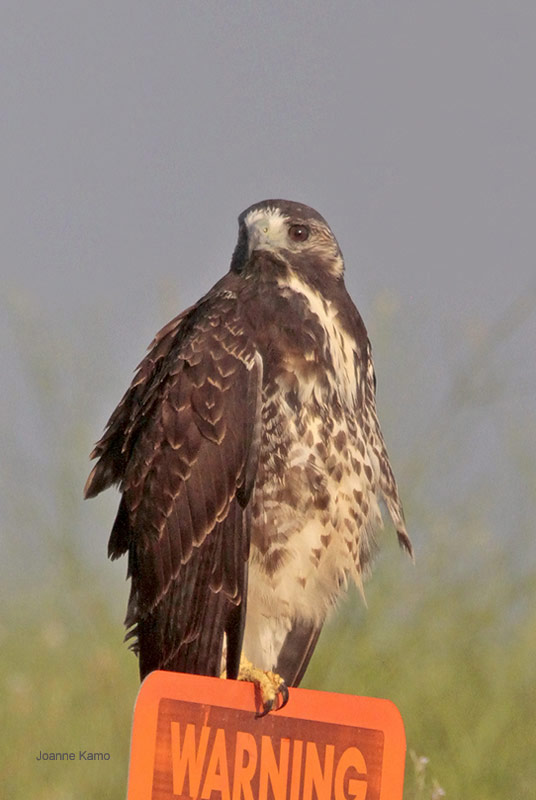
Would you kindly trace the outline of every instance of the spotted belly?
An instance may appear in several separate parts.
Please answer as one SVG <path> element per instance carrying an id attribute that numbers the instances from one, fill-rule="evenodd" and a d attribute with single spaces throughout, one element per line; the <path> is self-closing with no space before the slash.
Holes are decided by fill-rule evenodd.
<path id="1" fill-rule="evenodd" d="M 373 530 L 382 523 L 377 497 L 377 478 L 364 441 L 352 414 L 340 413 L 339 418 L 306 407 L 296 414 L 280 406 L 280 411 L 265 423 L 258 478 L 252 501 L 251 547 L 249 569 L 247 617 L 243 652 L 257 665 L 265 669 L 274 668 L 287 633 L 299 622 L 321 627 L 328 612 L 352 579 L 361 588 L 362 574 L 370 560 Z"/>

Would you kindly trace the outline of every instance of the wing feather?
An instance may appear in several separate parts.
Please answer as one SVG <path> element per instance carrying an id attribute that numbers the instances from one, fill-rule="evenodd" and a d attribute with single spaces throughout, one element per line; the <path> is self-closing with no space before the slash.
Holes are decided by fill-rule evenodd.
<path id="1" fill-rule="evenodd" d="M 379 464 L 379 485 L 386 505 L 396 530 L 399 544 L 409 555 L 413 560 L 414 556 L 412 544 L 406 529 L 403 509 L 397 485 L 391 466 L 376 410 L 376 379 L 370 343 L 367 338 L 365 373 L 365 406 L 367 418 L 368 444 L 371 451 L 377 459 Z"/>
<path id="2" fill-rule="evenodd" d="M 88 480 L 85 496 L 91 497 L 113 482 L 120 483 L 122 498 L 108 548 L 113 559 L 128 551 L 131 594 L 126 623 L 133 630 L 142 677 L 156 667 L 219 675 L 224 632 L 232 629 L 228 645 L 228 674 L 235 674 L 240 651 L 246 598 L 250 516 L 246 509 L 257 471 L 260 436 L 260 394 L 262 383 L 262 362 L 239 314 L 235 297 L 216 292 L 170 323 L 156 337 L 131 386 L 111 418 L 106 431 L 92 454 L 99 459 Z"/>

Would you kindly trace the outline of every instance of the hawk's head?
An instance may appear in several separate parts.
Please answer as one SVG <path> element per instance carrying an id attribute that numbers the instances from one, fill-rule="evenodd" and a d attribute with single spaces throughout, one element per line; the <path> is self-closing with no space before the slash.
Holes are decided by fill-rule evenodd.
<path id="1" fill-rule="evenodd" d="M 239 217 L 239 238 L 232 258 L 231 269 L 236 272 L 243 272 L 255 263 L 255 253 L 265 253 L 276 261 L 284 262 L 288 267 L 311 277 L 322 277 L 341 278 L 344 270 L 343 257 L 336 239 L 329 226 L 322 216 L 315 210 L 301 203 L 278 199 L 270 199 L 255 204 L 246 209 Z"/>

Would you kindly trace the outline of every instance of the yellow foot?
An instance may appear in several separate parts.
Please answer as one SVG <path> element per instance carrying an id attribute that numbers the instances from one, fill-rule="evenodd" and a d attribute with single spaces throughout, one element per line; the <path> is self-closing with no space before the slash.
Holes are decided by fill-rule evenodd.
<path id="1" fill-rule="evenodd" d="M 238 680 L 253 682 L 261 704 L 263 709 L 256 714 L 257 718 L 263 717 L 271 711 L 281 709 L 287 704 L 289 697 L 289 692 L 284 680 L 281 676 L 271 671 L 265 671 L 254 667 L 252 663 L 242 655 L 241 658 Z"/>

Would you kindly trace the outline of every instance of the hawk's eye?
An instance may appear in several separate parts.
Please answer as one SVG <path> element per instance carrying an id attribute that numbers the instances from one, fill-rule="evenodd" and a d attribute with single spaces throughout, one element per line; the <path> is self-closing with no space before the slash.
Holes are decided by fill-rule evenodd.
<path id="1" fill-rule="evenodd" d="M 292 241 L 297 242 L 303 242 L 307 240 L 309 236 L 310 232 L 307 226 L 298 224 L 294 224 L 289 227 L 288 232 L 289 237 Z"/>

